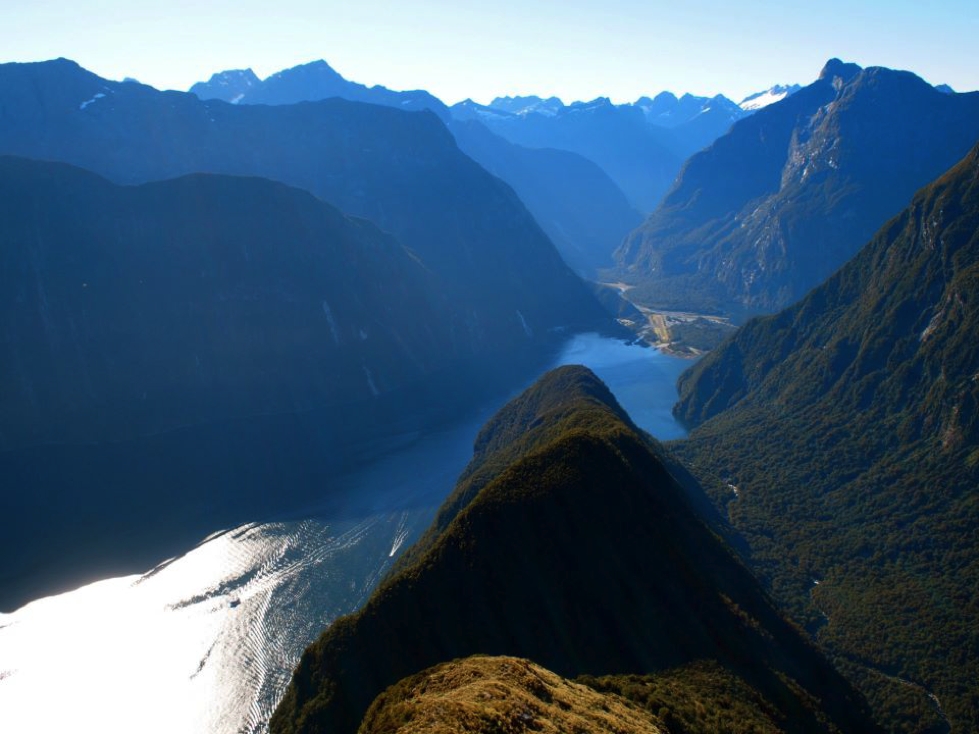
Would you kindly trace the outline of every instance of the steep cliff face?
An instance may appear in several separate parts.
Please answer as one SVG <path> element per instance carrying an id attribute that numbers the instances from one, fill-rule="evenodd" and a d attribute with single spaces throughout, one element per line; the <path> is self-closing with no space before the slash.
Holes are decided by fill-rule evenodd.
<path id="1" fill-rule="evenodd" d="M 641 286 L 632 295 L 658 305 L 721 311 L 737 314 L 774 312 L 798 299 L 850 259 L 885 220 L 898 212 L 917 189 L 934 179 L 963 156 L 979 137 L 979 94 L 945 95 L 912 74 L 877 67 L 864 69 L 832 59 L 815 83 L 735 124 L 729 133 L 687 162 L 677 182 L 656 212 L 617 251 L 619 266 Z"/>
<path id="2" fill-rule="evenodd" d="M 603 384 L 583 367 L 570 367 L 551 372 L 487 424 L 477 440 L 475 460 L 417 553 L 383 584 L 361 611 L 336 623 L 307 650 L 272 721 L 273 732 L 355 731 L 373 699 L 389 685 L 439 662 L 477 653 L 526 656 L 560 675 L 652 672 L 703 659 L 713 660 L 754 684 L 796 731 L 872 730 L 856 697 L 835 671 L 773 610 L 755 582 L 696 515 L 649 438 L 636 430 Z"/>
<path id="3" fill-rule="evenodd" d="M 782 598 L 808 619 L 828 648 L 853 664 L 893 726 L 916 732 L 942 727 L 946 716 L 955 732 L 975 729 L 979 700 L 960 681 L 974 679 L 979 668 L 975 595 L 979 557 L 972 537 L 979 522 L 975 501 L 979 462 L 979 357 L 974 338 L 979 326 L 979 149 L 974 148 L 956 167 L 917 194 L 903 213 L 886 224 L 852 261 L 796 305 L 775 315 L 754 320 L 681 378 L 677 415 L 698 429 L 676 449 L 703 473 L 721 477 L 738 492 L 719 487 L 715 497 L 750 540 L 755 562 Z M 924 687 L 917 690 L 887 680 L 893 670 Z M 953 658 L 935 651 L 948 650 L 951 639 L 958 654 Z M 942 702 L 939 710 L 924 695 L 928 691 Z"/>
<path id="4" fill-rule="evenodd" d="M 368 400 L 403 388 L 471 354 L 467 344 L 455 343 L 441 316 L 436 281 L 408 250 L 366 221 L 351 219 L 305 192 L 264 180 L 201 175 L 135 187 L 120 187 L 76 167 L 0 157 L 0 214 L 3 352 L 0 393 L 5 409 L 0 419 L 2 448 L 49 442 L 103 442 L 231 417 L 299 410 L 331 404 Z"/>

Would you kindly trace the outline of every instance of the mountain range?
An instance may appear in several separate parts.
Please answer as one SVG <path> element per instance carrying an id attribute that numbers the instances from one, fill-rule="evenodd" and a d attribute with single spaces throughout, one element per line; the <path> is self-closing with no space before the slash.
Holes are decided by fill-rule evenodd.
<path id="1" fill-rule="evenodd" d="M 669 194 L 641 228 L 632 233 L 615 255 L 622 275 L 638 286 L 629 295 L 651 306 L 742 315 L 775 311 L 795 301 L 845 263 L 887 218 L 897 213 L 917 189 L 931 181 L 961 158 L 979 138 L 979 94 L 942 94 L 913 74 L 877 67 L 864 69 L 834 59 L 827 63 L 816 82 L 738 122 L 713 145 L 690 158 Z"/>
<path id="2" fill-rule="evenodd" d="M 973 682 L 979 675 L 979 547 L 974 541 L 979 518 L 975 487 L 979 486 L 979 352 L 976 348 L 979 258 L 979 146 L 942 177 L 919 192 L 904 211 L 884 225 L 856 257 L 799 302 L 778 314 L 752 320 L 681 378 L 677 415 L 697 429 L 674 449 L 702 477 L 714 476 L 714 500 L 748 540 L 753 565 L 795 617 L 802 620 L 870 697 L 879 717 L 899 732 L 975 731 L 979 726 L 979 696 Z"/>
<path id="3" fill-rule="evenodd" d="M 271 732 L 355 732 L 371 703 L 386 688 L 433 665 L 477 653 L 526 657 L 560 675 L 650 674 L 706 660 L 760 692 L 769 723 L 786 731 L 874 731 L 860 700 L 829 664 L 774 610 L 754 580 L 695 511 L 658 446 L 632 423 L 603 383 L 582 366 L 552 370 L 493 417 L 476 438 L 473 460 L 426 535 L 359 612 L 335 622 L 303 655 L 284 698 L 271 721 Z"/>
<path id="4" fill-rule="evenodd" d="M 578 278 L 569 269 L 513 191 L 461 152 L 442 122 L 430 111 L 410 112 L 338 99 L 279 106 L 229 104 L 218 101 L 204 102 L 188 93 L 162 92 L 136 84 L 108 82 L 66 60 L 33 64 L 0 65 L 0 93 L 7 102 L 0 124 L 0 153 L 62 161 L 84 167 L 119 183 L 140 183 L 198 172 L 261 176 L 307 190 L 349 214 L 369 219 L 408 246 L 439 279 L 451 305 L 442 315 L 475 352 L 520 348 L 570 324 L 601 321 L 604 313 Z"/>
<path id="5" fill-rule="evenodd" d="M 651 212 L 675 176 L 684 158 L 710 144 L 748 112 L 721 95 L 710 98 L 686 94 L 678 98 L 669 91 L 625 105 L 613 105 L 606 100 L 566 105 L 557 97 L 499 97 L 485 107 L 468 101 L 449 108 L 425 92 L 395 92 L 382 87 L 369 87 L 346 80 L 323 60 L 286 69 L 260 81 L 250 69 L 218 72 L 208 81 L 193 85 L 190 91 L 202 99 L 217 99 L 243 105 L 256 104 L 282 105 L 337 97 L 406 109 L 430 109 L 447 123 L 464 151 L 491 172 L 510 183 L 571 266 L 588 277 L 612 266 L 611 253 L 639 223 L 639 212 Z M 777 88 L 755 104 L 752 110 L 792 92 L 793 88 Z"/>
<path id="6" fill-rule="evenodd" d="M 409 111 L 431 110 L 444 120 L 449 118 L 447 107 L 437 98 L 425 91 L 393 91 L 378 85 L 370 87 L 347 80 L 321 59 L 280 71 L 261 81 L 251 69 L 223 71 L 213 74 L 208 81 L 194 84 L 188 91 L 203 100 L 217 99 L 234 104 L 281 105 L 339 97 L 349 100 L 394 107 Z"/>

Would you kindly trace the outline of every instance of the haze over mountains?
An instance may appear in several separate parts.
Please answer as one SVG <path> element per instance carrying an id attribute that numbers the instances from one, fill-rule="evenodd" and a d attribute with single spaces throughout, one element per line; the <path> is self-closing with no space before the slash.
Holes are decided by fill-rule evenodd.
<path id="1" fill-rule="evenodd" d="M 424 91 L 400 92 L 348 82 L 321 60 L 259 79 L 249 69 L 218 73 L 186 94 L 109 81 L 63 60 L 0 66 L 0 460 L 3 569 L 0 606 L 8 607 L 98 577 L 148 568 L 216 530 L 327 503 L 335 474 L 423 431 L 439 431 L 477 405 L 527 386 L 569 334 L 589 329 L 630 337 L 614 319 L 659 329 L 670 311 L 752 319 L 682 376 L 676 414 L 693 432 L 664 448 L 639 430 L 606 387 L 584 366 L 554 370 L 497 412 L 475 439 L 473 459 L 428 530 L 397 562 L 362 609 L 328 628 L 303 657 L 272 723 L 272 731 L 388 731 L 432 715 L 431 693 L 449 696 L 463 731 L 480 731 L 482 692 L 506 690 L 510 701 L 492 720 L 512 731 L 537 730 L 565 715 L 591 725 L 613 710 L 638 731 L 970 732 L 978 728 L 979 626 L 976 489 L 979 484 L 979 352 L 975 346 L 979 207 L 979 94 L 932 87 L 912 73 L 831 61 L 808 87 L 777 86 L 742 101 L 665 93 L 620 106 L 605 98 L 566 105 L 555 97 L 509 97 L 448 107 Z M 604 290 L 601 303 L 577 273 L 624 281 Z M 615 301 L 620 287 L 643 311 Z"/>

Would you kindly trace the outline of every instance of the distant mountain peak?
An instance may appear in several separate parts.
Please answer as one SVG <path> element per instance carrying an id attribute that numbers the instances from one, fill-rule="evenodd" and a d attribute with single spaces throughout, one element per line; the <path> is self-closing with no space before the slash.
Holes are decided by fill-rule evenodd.
<path id="1" fill-rule="evenodd" d="M 555 96 L 544 98 L 534 95 L 509 97 L 511 96 L 497 97 L 491 101 L 488 107 L 518 115 L 524 115 L 536 113 L 551 116 L 566 108 L 562 100 Z"/>
<path id="2" fill-rule="evenodd" d="M 581 111 L 606 108 L 615 108 L 609 97 L 601 96 L 589 101 L 577 101 L 566 107 L 570 111 Z"/>
<path id="3" fill-rule="evenodd" d="M 234 104 L 239 103 L 245 95 L 258 88 L 262 83 L 260 79 L 251 68 L 227 70 L 214 73 L 207 82 L 200 82 L 193 85 L 188 91 L 202 99 L 219 99 Z"/>
<path id="4" fill-rule="evenodd" d="M 260 82 L 259 78 L 250 67 L 245 69 L 238 69 L 230 70 L 214 73 L 209 80 L 209 83 L 214 83 L 224 85 L 229 84 L 232 80 L 236 80 L 252 84 L 256 84 Z"/>
<path id="5" fill-rule="evenodd" d="M 209 81 L 196 83 L 188 90 L 202 100 L 219 99 L 233 104 L 252 105 L 285 105 L 308 101 L 317 101 L 334 97 L 409 110 L 429 109 L 445 121 L 448 117 L 447 108 L 435 97 L 422 90 L 398 92 L 377 84 L 369 88 L 363 84 L 347 80 L 322 58 L 279 71 L 261 80 L 249 69 L 220 72 L 213 75 Z"/>
<path id="6" fill-rule="evenodd" d="M 840 86 L 848 82 L 862 70 L 860 66 L 854 63 L 846 63 L 837 58 L 831 58 L 824 66 L 819 75 L 819 80 L 829 80 L 833 82 L 835 86 Z"/>
<path id="7" fill-rule="evenodd" d="M 285 69 L 280 71 L 269 77 L 269 79 L 282 78 L 280 77 L 308 74 L 314 74 L 344 81 L 347 81 L 323 59 L 319 59 Z"/>
<path id="8" fill-rule="evenodd" d="M 933 87 L 938 91 L 945 94 L 956 94 L 955 90 L 947 84 L 940 84 Z"/>

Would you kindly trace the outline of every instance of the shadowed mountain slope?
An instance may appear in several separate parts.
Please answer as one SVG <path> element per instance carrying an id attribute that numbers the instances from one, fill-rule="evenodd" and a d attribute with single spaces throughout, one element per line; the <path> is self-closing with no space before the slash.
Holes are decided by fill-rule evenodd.
<path id="1" fill-rule="evenodd" d="M 498 352 L 546 342 L 550 331 L 605 318 L 600 306 L 565 264 L 512 189 L 463 154 L 443 124 L 430 112 L 410 112 L 336 99 L 282 106 L 232 105 L 218 101 L 203 102 L 191 94 L 159 91 L 137 84 L 108 82 L 63 59 L 45 63 L 0 65 L 0 152 L 68 162 L 94 171 L 118 183 L 138 183 L 198 172 L 261 176 L 302 188 L 355 216 L 365 217 L 400 239 L 441 281 L 441 287 L 455 307 L 444 314 L 459 338 L 468 339 L 473 350 Z"/>
<path id="2" fill-rule="evenodd" d="M 612 254 L 626 235 L 642 222 L 641 217 L 629 204 L 621 191 L 602 169 L 590 161 L 570 151 L 541 148 L 529 148 L 514 144 L 491 132 L 478 121 L 452 121 L 449 126 L 461 149 L 489 171 L 511 185 L 570 266 L 587 276 L 594 276 L 597 270 L 612 267 Z"/>
<path id="3" fill-rule="evenodd" d="M 681 378 L 677 416 L 698 428 L 675 448 L 700 475 L 723 478 L 713 497 L 750 541 L 753 562 L 780 598 L 807 621 L 825 647 L 847 662 L 889 725 L 900 731 L 974 731 L 979 726 L 976 681 L 979 673 L 979 550 L 974 538 L 979 522 L 979 348 L 979 147 L 944 176 L 918 193 L 905 211 L 885 225 L 851 262 L 794 306 L 772 316 L 753 320 Z"/>
<path id="4" fill-rule="evenodd" d="M 865 731 L 873 728 L 864 716 L 860 701 L 837 673 L 774 611 L 751 577 L 693 511 L 649 438 L 637 431 L 603 383 L 582 366 L 554 370 L 496 415 L 479 434 L 472 463 L 418 552 L 381 586 L 360 612 L 335 622 L 304 654 L 271 724 L 272 732 L 355 732 L 372 700 L 388 686 L 437 663 L 476 653 L 525 656 L 560 675 L 654 672 L 701 659 L 715 660 L 762 691 L 782 719 L 792 721 L 793 731 Z"/>
<path id="5" fill-rule="evenodd" d="M 504 363 L 489 364 L 470 334 L 458 331 L 446 316 L 458 307 L 415 255 L 367 221 L 350 218 L 307 192 L 262 179 L 201 174 L 133 187 L 119 187 L 87 171 L 65 165 L 0 156 L 0 478 L 0 546 L 6 562 L 0 577 L 0 609 L 104 574 L 141 571 L 216 530 L 327 497 L 330 478 L 386 436 L 439 424 L 538 368 L 540 352 L 511 351 Z"/>

